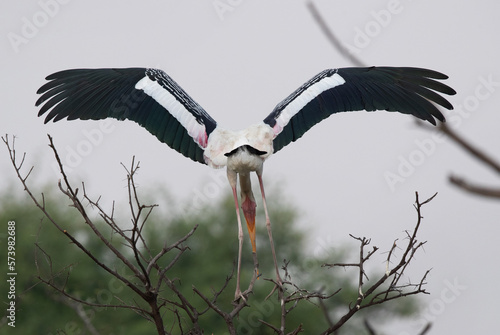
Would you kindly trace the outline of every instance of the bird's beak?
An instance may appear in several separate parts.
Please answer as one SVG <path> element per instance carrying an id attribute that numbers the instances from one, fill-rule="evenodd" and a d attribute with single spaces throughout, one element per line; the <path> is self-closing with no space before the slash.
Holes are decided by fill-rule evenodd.
<path id="1" fill-rule="evenodd" d="M 255 254 L 256 252 L 256 232 L 255 228 L 256 208 L 256 203 L 248 198 L 242 203 L 242 207 L 243 211 L 246 221 L 249 234 L 252 246 L 252 250 Z"/>
<path id="2" fill-rule="evenodd" d="M 255 223 L 255 211 L 253 215 L 253 217 L 251 214 L 247 214 L 247 212 L 244 212 L 245 217 L 250 238 L 252 246 L 252 250 L 255 254 L 256 252 L 256 242 Z"/>

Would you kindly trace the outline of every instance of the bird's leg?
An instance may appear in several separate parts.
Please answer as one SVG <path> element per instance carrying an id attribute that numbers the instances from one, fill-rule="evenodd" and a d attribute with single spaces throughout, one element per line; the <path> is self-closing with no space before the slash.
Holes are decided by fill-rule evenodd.
<path id="1" fill-rule="evenodd" d="M 228 179 L 232 189 L 236 211 L 238 226 L 238 237 L 239 245 L 238 254 L 237 275 L 236 282 L 235 301 L 241 298 L 245 300 L 242 294 L 240 287 L 240 274 L 242 253 L 243 237 L 243 232 L 240 215 L 239 208 L 237 192 L 236 188 L 237 184 L 237 173 L 228 169 L 227 172 Z"/>
<path id="2" fill-rule="evenodd" d="M 263 172 L 262 168 L 256 171 L 258 178 L 260 186 L 261 193 L 263 201 L 263 205 L 265 213 L 266 219 L 266 226 L 268 233 L 269 238 L 275 267 L 276 275 L 277 285 L 281 287 L 282 285 L 282 281 L 280 276 L 279 271 L 276 254 L 273 241 L 271 226 L 271 224 L 267 208 L 265 193 L 263 184 L 262 173 Z"/>
<path id="3" fill-rule="evenodd" d="M 240 183 L 242 203 L 241 208 L 242 206 L 243 211 L 247 224 L 247 226 L 252 246 L 252 250 L 254 262 L 254 275 L 258 277 L 258 264 L 256 246 L 256 232 L 255 228 L 256 208 L 256 204 L 251 187 L 250 174 L 248 173 L 244 174 L 240 173 Z"/>

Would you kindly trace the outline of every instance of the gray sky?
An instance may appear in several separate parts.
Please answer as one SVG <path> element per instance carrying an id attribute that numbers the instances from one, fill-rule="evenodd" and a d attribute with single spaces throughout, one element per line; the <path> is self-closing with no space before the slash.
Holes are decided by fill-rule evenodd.
<path id="1" fill-rule="evenodd" d="M 224 127 L 238 129 L 263 120 L 278 102 L 318 72 L 326 68 L 351 66 L 326 40 L 308 12 L 305 1 L 125 1 L 32 0 L 0 3 L 2 63 L 0 134 L 16 134 L 18 151 L 27 151 L 29 165 L 36 165 L 32 181 L 56 183 L 58 178 L 51 165 L 53 160 L 47 144 L 47 132 L 53 136 L 75 183 L 85 180 L 89 193 L 102 194 L 105 201 L 123 199 L 125 183 L 121 161 L 128 165 L 134 154 L 141 162 L 140 184 L 143 189 L 163 188 L 180 201 L 204 201 L 231 192 L 223 171 L 216 171 L 186 159 L 131 122 L 62 122 L 44 125 L 34 106 L 37 88 L 43 84 L 45 75 L 67 68 L 148 66 L 164 69 Z M 494 313 L 500 293 L 490 287 L 500 276 L 497 246 L 500 234 L 498 202 L 464 194 L 449 184 L 446 179 L 452 172 L 484 185 L 498 185 L 498 178 L 447 140 L 416 126 L 411 117 L 393 113 L 347 113 L 336 115 L 316 126 L 301 139 L 285 148 L 266 162 L 264 178 L 270 192 L 279 188 L 290 202 L 301 208 L 301 224 L 310 230 L 312 253 L 326 252 L 323 246 L 358 245 L 347 235 L 368 236 L 382 251 L 388 250 L 394 239 L 404 237 L 403 230 L 413 228 L 416 218 L 412 204 L 417 190 L 423 199 L 439 191 L 437 198 L 423 209 L 425 218 L 419 239 L 428 241 L 411 270 L 412 279 L 417 279 L 426 269 L 431 268 L 428 289 L 432 294 L 422 298 L 427 307 L 419 319 L 433 322 L 433 333 L 492 333 L 498 328 Z M 432 68 L 450 75 L 448 82 L 459 93 L 450 99 L 457 109 L 447 116 L 451 126 L 487 152 L 499 157 L 500 79 L 498 38 L 500 3 L 496 1 L 471 2 L 419 0 L 334 1 L 316 0 L 315 4 L 345 45 L 349 45 L 366 64 L 374 65 L 411 66 Z M 15 174 L 3 148 L 0 156 L 1 188 L 11 184 Z M 416 334 L 419 321 L 405 323 L 391 333 Z M 216 11 L 216 3 L 227 4 L 225 11 Z"/>

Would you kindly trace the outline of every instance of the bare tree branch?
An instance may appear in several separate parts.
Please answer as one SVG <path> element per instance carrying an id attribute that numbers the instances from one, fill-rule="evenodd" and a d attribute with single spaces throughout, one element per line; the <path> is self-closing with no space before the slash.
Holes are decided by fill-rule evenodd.
<path id="1" fill-rule="evenodd" d="M 485 153 L 456 132 L 455 130 L 450 127 L 445 123 L 440 123 L 438 129 L 448 136 L 451 140 L 477 160 L 497 173 L 500 173 L 500 162 Z M 477 184 L 466 180 L 465 178 L 456 176 L 452 174 L 448 178 L 451 183 L 462 190 L 476 195 L 494 198 L 500 198 L 500 187 L 491 187 Z M 418 121 L 417 125 L 429 129 L 431 128 Z"/>
<path id="2" fill-rule="evenodd" d="M 497 173 L 500 173 L 500 162 L 497 161 L 472 144 L 461 136 L 454 130 L 444 123 L 440 123 L 439 129 L 463 149 L 470 154 L 477 160 Z M 500 188 L 492 188 L 475 184 L 468 181 L 463 178 L 451 175 L 448 180 L 454 185 L 467 192 L 482 196 L 497 198 L 500 198 Z"/>
<path id="3" fill-rule="evenodd" d="M 120 224 L 114 217 L 114 202 L 109 215 L 101 205 L 99 196 L 94 201 L 82 184 L 83 195 L 79 199 L 78 189 L 72 187 L 50 135 L 49 142 L 63 178 L 58 184 L 61 192 L 69 199 L 99 241 L 116 256 L 116 260 L 131 274 L 122 274 L 97 253 L 86 247 L 76 238 L 76 234 L 65 229 L 50 213 L 43 194 L 40 201 L 35 198 L 28 185 L 27 180 L 33 168 L 25 175 L 21 172 L 25 159 L 25 154 L 19 163 L 14 146 L 7 136 L 3 139 L 9 151 L 11 161 L 22 184 L 34 203 L 51 223 L 82 252 L 98 266 L 127 286 L 136 295 L 131 299 L 114 295 L 115 303 L 102 304 L 89 301 L 73 293 L 70 280 L 72 264 L 57 270 L 53 264 L 51 255 L 36 243 L 35 263 L 38 273 L 38 279 L 59 295 L 58 300 L 74 309 L 91 334 L 99 333 L 82 313 L 84 306 L 129 309 L 154 324 L 158 334 L 170 334 L 178 331 L 182 334 L 204 334 L 199 321 L 209 311 L 215 312 L 225 323 L 229 334 L 237 334 L 238 319 L 243 308 L 252 308 L 253 289 L 259 275 L 255 270 L 246 290 L 242 294 L 244 298 L 232 302 L 232 308 L 222 307 L 224 302 L 219 301 L 234 275 L 234 268 L 218 290 L 212 290 L 209 296 L 193 286 L 192 291 L 206 305 L 201 308 L 179 290 L 180 278 L 169 278 L 169 272 L 189 248 L 185 243 L 196 232 L 197 224 L 182 237 L 170 244 L 165 243 L 160 250 L 152 250 L 144 236 L 144 227 L 156 205 L 144 205 L 140 200 L 134 177 L 140 167 L 133 157 L 130 169 L 126 168 L 128 197 L 131 225 Z M 288 271 L 289 261 L 285 260 L 282 267 L 285 273 L 284 280 L 281 286 L 272 279 L 263 278 L 275 284 L 268 298 L 277 304 L 278 321 L 274 324 L 266 320 L 258 319 L 261 325 L 280 335 L 297 334 L 304 331 L 302 324 L 290 328 L 290 313 L 303 303 L 319 305 L 329 326 L 322 334 L 334 334 L 358 311 L 407 296 L 426 292 L 425 287 L 428 270 L 418 283 L 401 283 L 404 273 L 415 254 L 425 243 L 417 241 L 417 233 L 422 220 L 421 207 L 432 200 L 434 196 L 422 202 L 416 192 L 415 208 L 418 215 L 417 223 L 412 232 L 406 232 L 407 243 L 399 262 L 392 266 L 399 243 L 396 239 L 389 249 L 384 274 L 374 281 L 370 280 L 365 265 L 379 249 L 374 246 L 367 250 L 371 242 L 370 238 L 350 236 L 361 244 L 356 262 L 342 262 L 322 265 L 330 267 L 357 267 L 358 294 L 348 307 L 348 311 L 335 321 L 323 303 L 341 291 L 341 287 L 326 295 L 322 290 L 312 291 L 299 287 Z M 91 219 L 82 201 L 86 202 L 97 211 L 105 226 L 111 228 L 111 238 L 105 237 L 100 227 Z M 159 263 L 168 253 L 169 263 L 163 265 Z M 48 269 L 43 274 L 42 259 Z M 121 252 L 126 247 L 131 253 Z M 167 317 L 169 326 L 165 329 Z"/>
<path id="4" fill-rule="evenodd" d="M 495 172 L 500 174 L 500 163 L 466 140 L 461 136 L 454 130 L 449 127 L 446 123 L 439 123 L 439 130 L 446 134 L 449 137 L 457 144 L 461 147 L 467 152 L 484 164 L 494 170 Z"/>
<path id="5" fill-rule="evenodd" d="M 403 297 L 422 293 L 427 294 L 424 287 L 429 270 L 424 274 L 419 283 L 399 284 L 405 270 L 413 259 L 415 254 L 426 242 L 417 242 L 417 234 L 423 218 L 421 212 L 422 206 L 430 202 L 437 194 L 437 193 L 423 202 L 420 201 L 418 193 L 416 192 L 415 208 L 417 213 L 417 222 L 412 233 L 406 232 L 408 241 L 400 261 L 392 269 L 386 268 L 386 272 L 374 283 L 363 292 L 364 283 L 362 278 L 368 278 L 364 272 L 364 263 L 379 249 L 375 247 L 365 257 L 364 247 L 371 243 L 369 239 L 350 236 L 360 242 L 360 254 L 358 263 L 345 263 L 325 264 L 322 266 L 335 267 L 359 267 L 358 282 L 358 296 L 354 302 L 349 306 L 348 312 L 341 317 L 337 322 L 329 327 L 323 334 L 333 334 L 341 327 L 355 314 L 360 310 Z M 394 253 L 393 252 L 396 247 L 396 240 L 391 247 L 389 251 L 389 255 L 386 263 L 389 264 Z M 389 286 L 381 291 L 377 292 L 388 279 L 391 279 Z"/>
<path id="6" fill-rule="evenodd" d="M 479 186 L 467 181 L 462 178 L 451 175 L 449 178 L 449 181 L 456 186 L 460 188 L 465 191 L 478 195 L 483 196 L 495 198 L 500 198 L 500 188 L 491 188 L 484 186 Z"/>

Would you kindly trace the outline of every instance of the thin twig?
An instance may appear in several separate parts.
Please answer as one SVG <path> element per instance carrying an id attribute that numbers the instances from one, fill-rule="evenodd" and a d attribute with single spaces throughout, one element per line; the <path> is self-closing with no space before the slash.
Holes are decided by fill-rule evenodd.
<path id="1" fill-rule="evenodd" d="M 355 314 L 360 310 L 403 297 L 423 293 L 427 293 L 423 287 L 426 283 L 427 276 L 430 270 L 426 272 L 418 284 L 397 285 L 408 265 L 414 257 L 416 251 L 423 246 L 425 242 L 417 243 L 416 237 L 422 221 L 422 215 L 421 210 L 422 206 L 433 200 L 437 193 L 423 202 L 420 201 L 418 193 L 416 192 L 415 208 L 417 213 L 417 222 L 411 234 L 407 232 L 408 239 L 408 243 L 398 264 L 391 269 L 386 269 L 385 273 L 373 284 L 366 289 L 364 294 L 361 289 L 364 275 L 363 268 L 363 264 L 376 250 L 364 257 L 363 249 L 369 240 L 365 238 L 352 237 L 360 241 L 360 250 L 359 263 L 348 263 L 328 264 L 328 266 L 354 266 L 359 268 L 358 285 L 359 293 L 353 307 L 350 306 L 348 312 L 343 315 L 340 319 L 321 334 L 333 334 L 351 318 Z M 392 280 L 388 288 L 381 292 L 375 293 L 391 276 Z M 396 247 L 395 241 L 390 249 L 386 264 L 390 264 L 390 257 Z M 414 288 L 409 291 L 404 291 L 404 288 Z"/>

